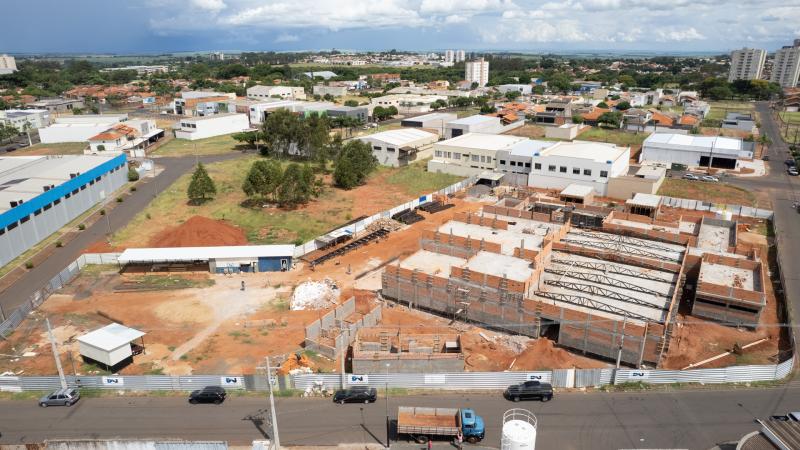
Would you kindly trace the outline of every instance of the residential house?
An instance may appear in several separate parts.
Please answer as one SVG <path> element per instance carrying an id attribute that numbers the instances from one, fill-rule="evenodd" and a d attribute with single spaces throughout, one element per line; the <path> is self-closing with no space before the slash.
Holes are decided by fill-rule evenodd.
<path id="1" fill-rule="evenodd" d="M 535 113 L 533 120 L 536 124 L 561 125 L 572 119 L 572 102 L 568 99 L 557 99 L 549 102 L 547 104 L 544 111 Z"/>
<path id="2" fill-rule="evenodd" d="M 739 130 L 748 132 L 749 133 L 753 133 L 756 129 L 756 122 L 754 116 L 750 113 L 728 112 L 726 116 L 722 121 L 722 128 Z"/>

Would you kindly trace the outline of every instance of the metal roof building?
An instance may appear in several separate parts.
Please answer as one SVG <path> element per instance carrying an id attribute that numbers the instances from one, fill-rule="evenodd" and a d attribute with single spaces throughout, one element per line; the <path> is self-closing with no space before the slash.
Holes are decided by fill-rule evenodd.
<path id="1" fill-rule="evenodd" d="M 739 159 L 752 159 L 754 152 L 754 143 L 735 138 L 715 136 L 699 136 L 665 133 L 654 133 L 644 141 L 641 152 L 640 161 L 657 162 L 672 164 L 680 164 L 692 167 L 701 166 L 707 166 L 713 158 L 712 166 L 722 168 L 735 168 Z"/>
<path id="2" fill-rule="evenodd" d="M 439 135 L 415 128 L 400 128 L 402 129 L 391 130 L 360 137 L 361 141 L 368 143 L 372 146 L 373 154 L 380 164 L 394 167 L 403 166 L 415 160 L 427 157 L 432 154 L 431 144 L 438 142 Z"/>
<path id="3" fill-rule="evenodd" d="M 124 251 L 118 258 L 119 264 L 145 264 L 156 265 L 208 263 L 210 271 L 217 273 L 285 271 L 291 268 L 295 245 L 255 245 L 251 246 L 184 247 L 162 248 L 130 248 Z"/>
<path id="4" fill-rule="evenodd" d="M 144 347 L 132 343 L 143 337 L 146 333 L 117 323 L 113 323 L 78 337 L 80 353 L 84 358 L 99 362 L 108 367 L 114 367 L 142 351 Z"/>

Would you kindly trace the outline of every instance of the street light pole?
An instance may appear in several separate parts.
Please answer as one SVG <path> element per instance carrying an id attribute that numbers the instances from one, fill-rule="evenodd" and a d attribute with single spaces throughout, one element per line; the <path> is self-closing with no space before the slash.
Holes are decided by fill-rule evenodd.
<path id="1" fill-rule="evenodd" d="M 624 318 L 621 335 L 617 358 L 616 361 L 616 369 L 619 369 L 620 367 L 622 352 L 624 344 L 625 332 L 626 325 L 628 316 L 627 317 L 627 313 Z"/>
<path id="2" fill-rule="evenodd" d="M 389 403 L 388 380 L 390 363 L 386 363 L 385 393 L 386 415 L 386 448 L 388 449 L 390 446 L 390 428 L 389 407 Z"/>
<path id="3" fill-rule="evenodd" d="M 266 356 L 266 363 L 267 377 L 271 414 L 271 418 L 273 434 L 272 439 L 273 437 L 274 450 L 280 450 L 280 444 L 278 431 L 277 418 L 274 400 L 272 384 L 272 378 L 270 360 L 269 356 Z"/>

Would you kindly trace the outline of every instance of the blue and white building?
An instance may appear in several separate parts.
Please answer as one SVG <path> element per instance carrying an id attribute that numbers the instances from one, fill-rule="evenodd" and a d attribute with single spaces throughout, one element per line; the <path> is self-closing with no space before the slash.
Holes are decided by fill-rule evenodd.
<path id="1" fill-rule="evenodd" d="M 291 269 L 295 245 L 253 245 L 249 246 L 184 247 L 160 248 L 131 248 L 126 250 L 119 256 L 118 260 L 121 264 L 142 265 L 160 265 L 179 264 L 208 265 L 210 272 L 217 273 L 263 272 L 287 271 Z"/>
<path id="2" fill-rule="evenodd" d="M 127 182 L 127 163 L 125 154 L 120 154 L 112 157 L 102 156 L 26 156 L 0 157 L 0 265 L 5 265 L 113 193 Z"/>

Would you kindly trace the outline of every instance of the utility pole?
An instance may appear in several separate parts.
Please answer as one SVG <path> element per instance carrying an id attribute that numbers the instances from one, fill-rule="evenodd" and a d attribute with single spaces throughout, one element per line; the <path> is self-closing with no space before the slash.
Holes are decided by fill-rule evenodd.
<path id="1" fill-rule="evenodd" d="M 58 352 L 57 344 L 53 335 L 49 320 L 49 318 L 45 318 L 48 334 L 52 349 L 55 360 L 56 366 L 58 372 L 61 385 L 62 389 L 67 389 L 67 384 L 61 363 Z"/>
<path id="2" fill-rule="evenodd" d="M 627 323 L 627 313 L 624 318 L 621 335 L 617 358 L 616 361 L 616 369 L 619 369 L 620 367 L 621 360 L 624 343 L 626 323 Z"/>
<path id="3" fill-rule="evenodd" d="M 388 390 L 389 372 L 390 363 L 386 363 L 385 393 L 386 415 L 386 449 L 390 448 L 390 429 L 389 406 L 389 394 Z"/>
<path id="4" fill-rule="evenodd" d="M 345 389 L 346 382 L 345 377 L 345 361 L 347 354 L 347 349 L 346 347 L 342 353 L 341 366 L 341 389 Z"/>
<path id="5" fill-rule="evenodd" d="M 280 450 L 280 444 L 278 430 L 277 419 L 274 401 L 272 382 L 272 375 L 271 370 L 270 359 L 267 355 L 266 360 L 267 377 L 271 414 L 271 418 L 273 433 L 273 448 L 276 450 Z"/>
<path id="6" fill-rule="evenodd" d="M 6 318 L 2 305 L 1 303 L 0 305 L 0 323 L 5 322 Z"/>

